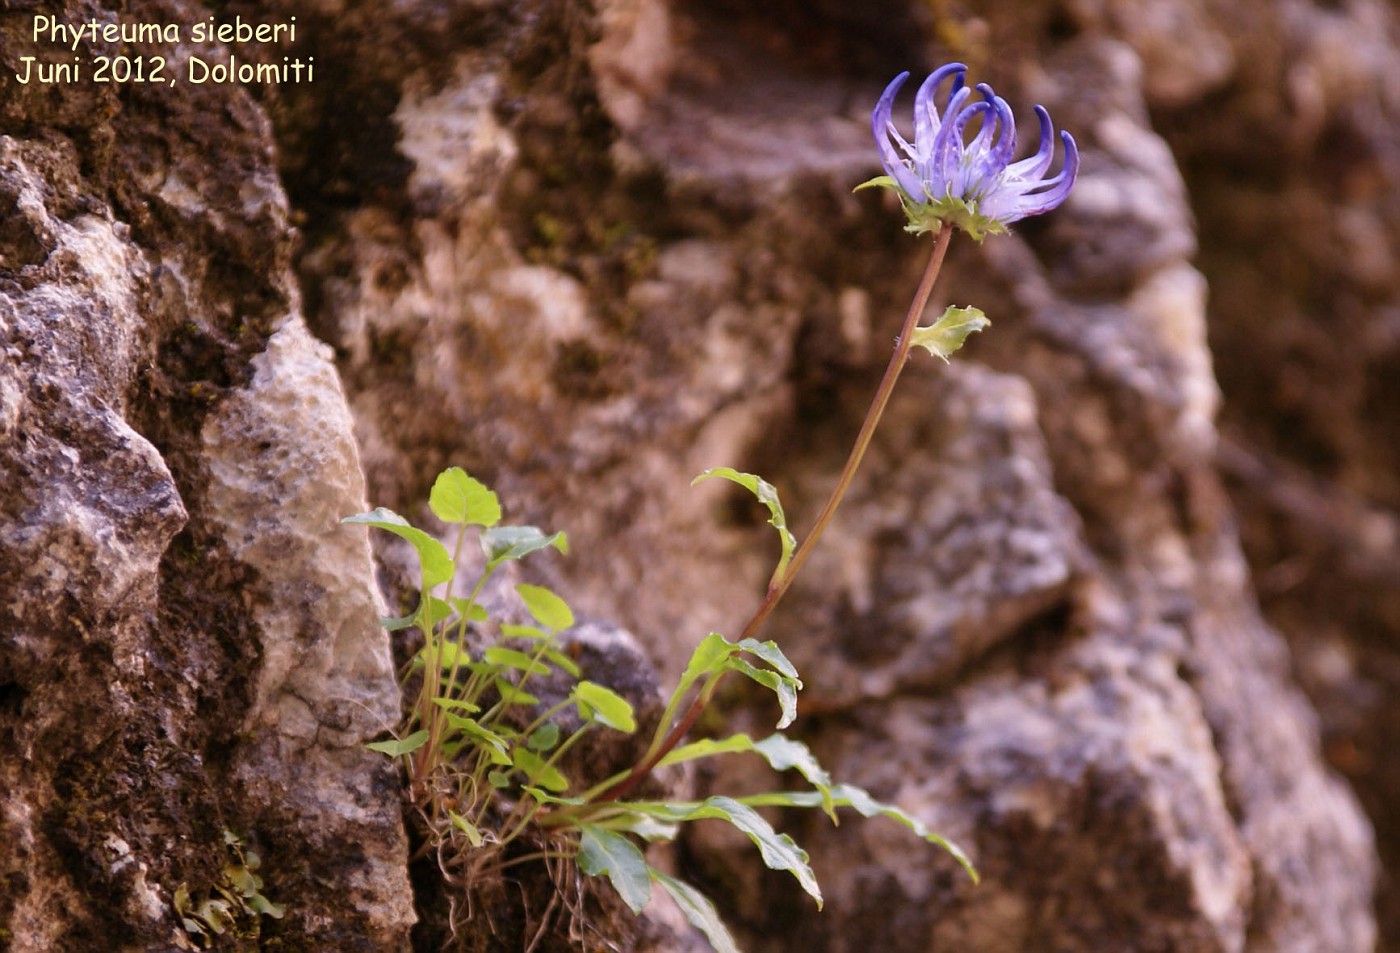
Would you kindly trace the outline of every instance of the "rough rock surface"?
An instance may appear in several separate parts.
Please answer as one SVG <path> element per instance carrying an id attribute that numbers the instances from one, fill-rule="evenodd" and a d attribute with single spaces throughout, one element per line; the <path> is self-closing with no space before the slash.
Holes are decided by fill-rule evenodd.
<path id="1" fill-rule="evenodd" d="M 391 4 L 285 1 L 231 6 L 247 19 L 298 17 L 300 53 L 317 57 L 315 84 L 274 88 L 6 87 L 0 106 L 0 922 L 15 949 L 165 949 L 189 941 L 171 907 L 177 886 L 208 893 L 228 860 L 224 829 L 260 853 L 266 894 L 289 914 L 240 924 L 269 949 L 408 949 L 414 913 L 394 774 L 359 745 L 392 717 L 395 690 L 364 538 L 333 523 L 371 500 L 416 515 L 435 472 L 455 463 L 494 484 L 513 519 L 568 530 L 575 553 L 539 566 L 582 613 L 634 631 L 660 670 L 673 673 L 705 630 L 737 631 L 763 587 L 775 543 L 754 506 L 719 485 L 687 486 L 703 467 L 732 464 L 775 481 L 800 532 L 836 476 L 922 262 L 891 207 L 850 187 L 873 174 L 867 109 L 891 74 L 961 57 L 1022 112 L 1042 101 L 1085 150 L 1082 178 L 1066 207 L 980 246 L 957 240 L 934 305 L 975 303 L 994 320 L 950 366 L 914 361 L 848 504 L 770 627 L 807 676 L 805 735 L 832 768 L 962 841 L 985 875 L 974 889 L 947 858 L 888 824 L 783 818 L 811 851 L 829 901 L 819 917 L 784 878 L 759 876 L 752 851 L 702 827 L 681 856 L 758 949 L 1309 951 L 1400 949 L 1389 877 L 1373 913 L 1377 860 L 1400 865 L 1399 778 L 1383 747 L 1397 718 L 1395 404 L 1400 86 L 1394 5 L 1283 0 L 1069 0 L 1065 4 L 695 0 L 398 0 Z M 0 64 L 13 72 L 39 3 L 0 9 Z M 123 5 L 121 19 L 202 20 L 203 8 L 175 0 Z M 679 944 L 607 919 L 620 948 Z M 742 764 L 707 784 L 763 782 Z M 118 14 L 72 4 L 69 19 Z M 761 707 L 733 723 L 763 730 Z"/>
<path id="2" fill-rule="evenodd" d="M 366 541 L 337 532 L 336 517 L 364 506 L 364 488 L 345 400 L 327 348 L 305 330 L 292 269 L 293 237 L 264 112 L 242 89 L 14 83 L 34 16 L 116 19 L 96 5 L 30 4 L 0 11 L 0 57 L 7 80 L 0 115 L 0 257 L 0 475 L 0 789 L 0 945 L 15 951 L 194 949 L 199 936 L 180 923 L 177 894 L 196 907 L 230 885 L 228 867 L 256 853 L 265 897 L 287 908 L 281 921 L 235 907 L 223 943 L 277 949 L 405 950 L 413 916 L 397 787 L 392 771 L 361 745 L 395 716 L 398 698 L 385 637 L 377 628 Z M 122 19 L 192 23 L 206 16 L 195 4 L 128 4 Z M 115 50 L 89 44 L 85 57 Z"/>

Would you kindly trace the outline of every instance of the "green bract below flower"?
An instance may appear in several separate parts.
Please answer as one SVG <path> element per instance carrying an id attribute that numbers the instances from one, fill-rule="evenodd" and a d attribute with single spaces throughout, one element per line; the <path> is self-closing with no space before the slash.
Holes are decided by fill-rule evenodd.
<path id="1" fill-rule="evenodd" d="M 883 166 L 887 173 L 861 185 L 891 188 L 899 195 L 910 222 L 906 229 L 917 234 L 937 230 L 943 223 L 962 229 L 979 242 L 988 234 L 1005 233 L 1007 224 L 1054 209 L 1064 201 L 1075 180 L 1080 160 L 1074 139 L 1066 132 L 1060 133 L 1066 155 L 1060 173 L 1047 179 L 1054 152 L 1054 131 L 1047 111 L 1038 105 L 1034 108 L 1041 124 L 1038 150 L 1028 158 L 1012 163 L 1016 146 L 1016 128 L 1010 106 L 985 83 L 975 87 L 982 100 L 970 103 L 974 92 L 963 84 L 967 67 L 957 62 L 939 68 L 926 79 L 916 94 L 914 141 L 906 141 L 890 119 L 895 97 L 910 74 L 904 71 L 889 84 L 872 113 L 872 126 Z M 945 109 L 940 113 L 935 101 L 940 87 L 952 79 Z M 965 137 L 974 120 L 979 124 L 970 142 Z"/>

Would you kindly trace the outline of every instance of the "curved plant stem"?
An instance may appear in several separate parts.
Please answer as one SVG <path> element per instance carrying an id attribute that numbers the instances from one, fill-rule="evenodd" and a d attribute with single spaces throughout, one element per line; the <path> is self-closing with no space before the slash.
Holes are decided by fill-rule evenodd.
<path id="1" fill-rule="evenodd" d="M 763 601 L 742 631 L 739 641 L 754 637 L 789 587 L 839 506 L 861 463 L 912 348 L 913 334 L 924 311 L 941 268 L 953 231 L 951 226 L 943 225 L 935 236 L 933 251 L 906 316 L 894 351 L 844 467 L 824 508 L 782 575 L 771 583 Z M 715 678 L 706 682 L 689 707 L 659 745 L 653 745 L 646 756 L 622 780 L 603 791 L 594 801 L 616 800 L 632 789 L 686 736 L 714 696 L 720 679 Z"/>
<path id="2" fill-rule="evenodd" d="M 808 557 L 842 501 L 866 452 L 911 350 L 914 332 L 923 313 L 942 264 L 953 230 L 951 226 L 943 225 L 936 235 L 933 251 L 903 324 L 896 346 L 846 463 L 824 508 L 790 562 L 783 576 L 771 584 L 763 602 L 743 630 L 740 640 L 753 637 L 787 590 L 796 574 Z"/>

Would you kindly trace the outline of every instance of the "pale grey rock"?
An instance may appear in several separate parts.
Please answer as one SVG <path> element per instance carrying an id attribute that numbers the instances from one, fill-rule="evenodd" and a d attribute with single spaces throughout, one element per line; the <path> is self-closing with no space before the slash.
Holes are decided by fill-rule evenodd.
<path id="1" fill-rule="evenodd" d="M 788 647 L 810 687 L 803 697 L 814 708 L 849 707 L 871 700 L 941 686 L 1036 617 L 1066 605 L 1074 578 L 1089 562 L 1074 512 L 1055 491 L 1049 461 L 1037 426 L 1035 396 L 1022 380 L 970 364 L 943 365 L 919 358 L 908 368 L 854 487 L 791 595 L 793 604 L 775 623 L 769 634 Z M 805 511 L 816 511 L 833 475 L 815 471 L 798 483 L 793 501 Z"/>
<path id="2" fill-rule="evenodd" d="M 187 520 L 186 507 L 160 454 L 126 420 L 128 383 L 147 354 L 147 339 L 137 308 L 148 265 L 108 214 L 62 217 L 47 181 L 77 164 L 71 149 L 0 137 L 0 176 L 18 211 L 7 234 L 11 277 L 24 271 L 30 287 L 7 282 L 0 305 L 0 349 L 6 421 L 0 442 L 0 700 L 3 804 L 0 821 L 0 866 L 6 886 L 0 898 L 0 926 L 15 953 L 69 948 L 81 912 L 90 906 L 84 885 L 68 875 L 65 858 L 73 846 L 53 834 L 56 817 L 65 813 L 63 769 L 139 718 L 152 675 L 151 624 L 158 598 L 158 569 L 165 549 Z M 171 939 L 177 934 L 169 916 L 169 888 L 151 884 L 148 847 L 135 848 L 110 829 L 89 844 L 103 880 L 113 889 L 112 905 L 138 935 Z"/>
<path id="3" fill-rule="evenodd" d="M 397 692 L 377 614 L 367 545 L 334 524 L 333 511 L 363 508 L 363 489 L 342 392 L 326 351 L 303 330 L 291 272 L 293 238 L 266 114 L 241 88 L 131 87 L 83 82 L 19 89 L 12 83 L 0 115 L 0 616 L 0 944 L 17 953 L 196 949 L 200 940 L 182 920 L 179 895 L 195 907 L 229 885 L 230 835 L 260 857 L 264 895 L 287 908 L 281 921 L 235 908 L 228 940 L 340 950 L 404 950 L 413 916 L 398 786 L 391 767 L 359 746 L 396 714 Z M 197 22 L 205 15 L 191 5 L 124 6 L 123 20 Z M 22 36 L 18 22 L 61 10 L 3 11 L 5 37 Z M 240 400 L 250 386 L 258 409 Z M 119 15 L 93 7 L 100 21 Z"/>
<path id="4" fill-rule="evenodd" d="M 208 475 L 204 512 L 235 558 L 254 572 L 254 581 L 239 593 L 261 638 L 261 657 L 250 706 L 240 729 L 249 740 L 236 755 L 233 776 L 256 812 L 283 815 L 304 840 L 308 856 L 334 855 L 336 842 L 359 843 L 360 858 L 320 904 L 349 907 L 366 927 L 365 942 L 389 946 L 401 941 L 415 920 L 407 876 L 407 845 L 400 833 L 399 800 L 382 796 L 397 784 L 396 771 L 383 756 L 366 749 L 363 744 L 398 722 L 397 686 L 387 640 L 378 623 L 384 608 L 367 583 L 373 574 L 365 531 L 339 524 L 340 518 L 367 509 L 350 416 L 326 346 L 310 336 L 298 316 L 288 316 L 253 362 L 250 385 L 227 398 L 203 424 L 202 448 Z"/>

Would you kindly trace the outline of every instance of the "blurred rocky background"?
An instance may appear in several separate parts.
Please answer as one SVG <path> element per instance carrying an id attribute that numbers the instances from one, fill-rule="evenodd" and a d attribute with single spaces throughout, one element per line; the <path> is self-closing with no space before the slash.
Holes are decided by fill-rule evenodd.
<path id="1" fill-rule="evenodd" d="M 835 480 L 928 251 L 881 196 L 850 189 L 878 171 L 867 114 L 891 76 L 960 59 L 1010 101 L 1028 130 L 1036 101 L 1079 140 L 1085 164 L 1068 204 L 981 246 L 957 237 L 933 305 L 975 304 L 994 322 L 947 366 L 915 358 L 847 506 L 769 627 L 807 677 L 800 732 L 835 770 L 961 841 L 985 875 L 973 888 L 949 858 L 885 823 L 782 818 L 810 851 L 829 900 L 823 913 L 721 832 L 701 828 L 675 861 L 717 899 L 750 950 L 1400 951 L 1400 476 L 1400 15 L 1382 0 L 866 0 L 397 0 L 391 3 L 16 2 L 0 5 L 0 950 L 169 950 L 204 942 L 180 917 L 256 859 L 280 921 L 241 908 L 215 949 L 429 950 L 429 886 L 411 877 L 395 772 L 361 745 L 393 721 L 398 703 L 391 644 L 374 622 L 403 581 L 398 554 L 335 522 L 372 501 L 418 518 L 433 475 L 457 463 L 497 488 L 511 519 L 569 531 L 574 555 L 537 567 L 599 626 L 626 629 L 667 680 L 707 630 L 735 633 L 760 596 L 776 547 L 758 507 L 720 486 L 688 487 L 708 465 L 757 470 L 778 486 L 800 535 Z M 315 81 L 281 86 L 17 83 L 37 15 L 69 22 L 297 22 L 296 56 L 315 57 Z M 678 950 L 686 938 L 619 918 L 540 947 Z M 734 696 L 728 726 L 767 730 L 772 713 Z M 178 56 L 266 56 L 266 47 L 196 47 L 185 32 Z M 696 785 L 733 787 L 770 781 L 742 763 Z M 79 57 L 120 52 L 85 40 Z"/>

